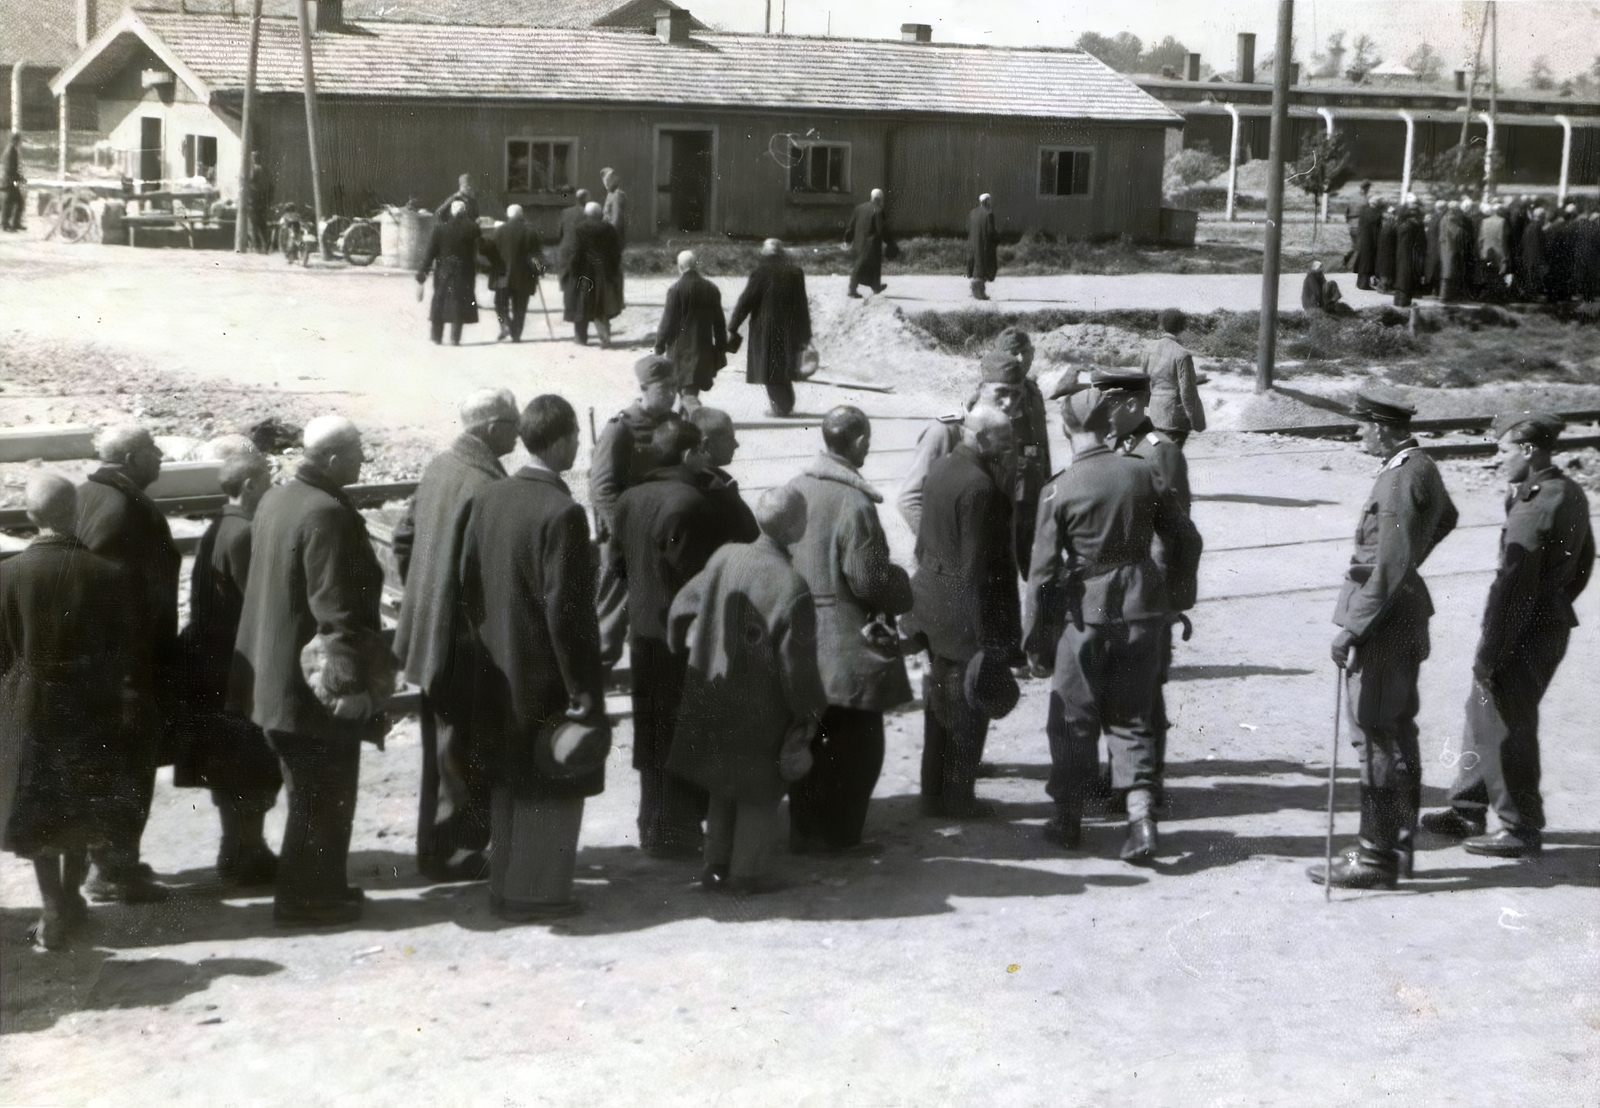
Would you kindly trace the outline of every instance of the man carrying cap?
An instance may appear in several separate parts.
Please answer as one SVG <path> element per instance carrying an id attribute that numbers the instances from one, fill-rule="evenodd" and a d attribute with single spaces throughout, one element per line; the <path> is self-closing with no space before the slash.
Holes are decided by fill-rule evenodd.
<path id="1" fill-rule="evenodd" d="M 1419 667 L 1430 651 L 1428 624 L 1434 608 L 1419 569 L 1436 545 L 1455 527 L 1458 515 L 1433 460 L 1420 449 L 1409 428 L 1415 408 L 1386 386 L 1374 385 L 1361 388 L 1353 412 L 1364 425 L 1363 446 L 1385 462 L 1362 509 L 1353 551 L 1333 620 L 1341 628 L 1332 643 L 1332 659 L 1344 671 L 1346 712 L 1361 759 L 1361 816 L 1359 849 L 1334 862 L 1330 875 L 1321 864 L 1307 870 L 1312 881 L 1347 888 L 1393 887 L 1401 871 L 1409 871 L 1421 790 L 1421 773 L 1417 723 Z"/>
<path id="2" fill-rule="evenodd" d="M 1465 850 L 1475 854 L 1515 859 L 1539 852 L 1545 819 L 1540 791 L 1538 705 L 1564 655 L 1572 627 L 1578 624 L 1573 604 L 1587 584 L 1596 552 L 1585 493 L 1552 462 L 1551 455 L 1564 424 L 1558 417 L 1544 412 L 1525 411 L 1500 415 L 1491 429 L 1500 442 L 1500 471 L 1510 482 L 1497 576 L 1490 589 L 1473 668 L 1474 685 L 1467 699 L 1461 757 L 1448 809 L 1424 817 L 1421 824 L 1430 831 L 1452 837 L 1466 837 Z M 1486 835 L 1486 808 L 1492 804 L 1502 829 Z"/>
<path id="3" fill-rule="evenodd" d="M 1191 572 L 1199 547 L 1192 524 L 1158 488 L 1150 466 L 1116 451 L 1113 444 L 1143 421 L 1150 379 L 1138 370 L 1104 369 L 1094 372 L 1089 387 L 1070 393 L 1063 405 L 1064 426 L 1074 449 L 1073 464 L 1048 483 L 1042 493 L 1025 606 L 1024 647 L 1036 672 L 1054 672 L 1047 725 L 1053 767 L 1047 789 L 1058 809 L 1043 831 L 1048 840 L 1072 849 L 1078 842 L 1084 801 L 1098 774 L 1098 740 L 1103 729 L 1110 747 L 1114 787 L 1126 794 L 1129 832 L 1120 857 L 1138 865 L 1152 861 L 1158 847 L 1152 795 L 1159 782 L 1154 703 L 1161 653 L 1161 633 L 1170 609 L 1165 577 L 1152 558 L 1153 541 L 1159 535 L 1178 573 Z"/>

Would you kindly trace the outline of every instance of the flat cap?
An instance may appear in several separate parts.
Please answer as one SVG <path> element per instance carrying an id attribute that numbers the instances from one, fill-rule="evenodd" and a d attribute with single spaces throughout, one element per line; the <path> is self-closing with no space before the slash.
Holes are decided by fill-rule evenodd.
<path id="1" fill-rule="evenodd" d="M 1491 429 L 1492 436 L 1497 439 L 1510 435 L 1513 442 L 1525 442 L 1548 448 L 1556 442 L 1566 425 L 1560 417 L 1552 413 L 1541 411 L 1526 410 L 1518 412 L 1505 412 L 1495 417 Z"/>
<path id="2" fill-rule="evenodd" d="M 993 382 L 1016 386 L 1021 384 L 1026 374 L 1025 362 L 1015 353 L 996 348 L 986 353 L 980 361 L 983 383 Z"/>
<path id="3" fill-rule="evenodd" d="M 669 359 L 663 356 L 652 354 L 635 361 L 634 371 L 641 387 L 656 383 L 677 381 L 674 363 Z"/>
<path id="4" fill-rule="evenodd" d="M 1096 367 L 1090 375 L 1090 384 L 1099 391 L 1148 392 L 1152 386 L 1148 373 L 1138 369 L 1118 367 Z"/>
<path id="5" fill-rule="evenodd" d="M 1351 412 L 1358 421 L 1407 425 L 1416 413 L 1415 406 L 1406 401 L 1402 395 L 1387 386 L 1375 384 L 1363 386 L 1359 389 Z"/>

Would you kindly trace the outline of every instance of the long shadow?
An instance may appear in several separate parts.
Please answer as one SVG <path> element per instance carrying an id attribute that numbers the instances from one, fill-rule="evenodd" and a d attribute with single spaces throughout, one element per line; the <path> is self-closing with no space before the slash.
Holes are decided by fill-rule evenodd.
<path id="1" fill-rule="evenodd" d="M 1338 415 L 1342 421 L 1354 421 L 1354 418 L 1347 407 L 1334 400 L 1312 393 L 1286 386 L 1281 383 L 1273 383 L 1272 390 L 1299 401 L 1309 407 Z"/>
<path id="2" fill-rule="evenodd" d="M 1175 681 L 1216 680 L 1260 676 L 1308 676 L 1317 671 L 1306 669 L 1244 664 L 1231 665 L 1171 666 L 1168 680 Z"/>
<path id="3" fill-rule="evenodd" d="M 1270 507 L 1299 508 L 1337 504 L 1338 502 L 1319 499 L 1303 499 L 1247 494 L 1224 493 L 1195 495 L 1191 498 L 1196 501 L 1231 503 L 1244 503 Z"/>
<path id="4" fill-rule="evenodd" d="M 420 874 L 414 853 L 378 850 L 351 851 L 348 863 L 349 881 L 369 891 L 382 891 L 431 887 L 438 883 Z M 221 884 L 213 867 L 205 866 L 162 875 L 162 881 L 185 896 L 218 899 L 237 899 L 271 894 L 271 887 L 241 889 L 236 886 Z"/>

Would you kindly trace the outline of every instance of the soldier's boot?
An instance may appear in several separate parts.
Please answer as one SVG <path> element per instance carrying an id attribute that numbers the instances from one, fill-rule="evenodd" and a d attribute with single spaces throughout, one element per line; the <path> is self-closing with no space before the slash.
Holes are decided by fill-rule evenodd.
<path id="1" fill-rule="evenodd" d="M 1081 840 L 1082 804 L 1081 800 L 1058 803 L 1056 814 L 1046 822 L 1041 830 L 1042 837 L 1047 841 L 1067 849 L 1077 849 Z"/>
<path id="2" fill-rule="evenodd" d="M 972 298 L 979 300 L 988 300 L 989 298 L 986 292 L 984 280 L 972 279 L 970 283 Z"/>
<path id="3" fill-rule="evenodd" d="M 1146 865 L 1154 862 L 1158 848 L 1158 836 L 1156 822 L 1153 817 L 1153 801 L 1152 790 L 1147 787 L 1129 789 L 1126 795 L 1128 815 L 1128 834 L 1120 854 L 1121 859 L 1131 864 Z"/>
<path id="4" fill-rule="evenodd" d="M 1400 830 L 1404 821 L 1402 797 L 1399 790 L 1363 787 L 1361 793 L 1361 816 L 1359 848 L 1334 861 L 1331 871 L 1318 864 L 1307 869 L 1308 877 L 1316 884 L 1326 883 L 1338 888 L 1363 889 L 1394 888 L 1403 865 L 1409 868 L 1409 859 L 1404 859 L 1399 843 Z M 1409 854 L 1409 835 L 1404 853 Z"/>

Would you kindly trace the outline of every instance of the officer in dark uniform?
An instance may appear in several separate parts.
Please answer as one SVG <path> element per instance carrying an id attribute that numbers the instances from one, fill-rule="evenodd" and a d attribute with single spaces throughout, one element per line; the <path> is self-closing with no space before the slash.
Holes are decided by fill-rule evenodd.
<path id="1" fill-rule="evenodd" d="M 1020 372 L 1005 376 L 999 375 L 988 360 L 985 364 L 985 380 L 1007 380 L 1014 384 L 1020 394 L 1016 404 L 1011 410 L 1014 445 L 1017 463 L 1014 494 L 1016 558 L 1019 573 L 1025 577 L 1028 572 L 1040 496 L 1053 471 L 1050 456 L 1047 407 L 1040 387 L 1030 373 L 1036 351 L 1027 332 L 1010 326 L 996 337 L 993 352 L 1014 357 L 1020 366 Z"/>
<path id="2" fill-rule="evenodd" d="M 599 593 L 597 605 L 603 666 L 613 666 L 620 658 L 628 626 L 625 585 L 609 562 L 615 505 L 622 492 L 638 483 L 657 466 L 650 442 L 657 426 L 671 415 L 677 399 L 677 376 L 672 360 L 652 354 L 639 359 L 634 367 L 641 391 L 639 399 L 606 422 L 593 449 L 590 470 L 590 494 L 595 516 L 596 539 L 601 553 Z"/>
<path id="3" fill-rule="evenodd" d="M 1024 647 L 1036 672 L 1054 671 L 1047 727 L 1053 767 L 1047 789 L 1058 809 L 1043 831 L 1046 839 L 1069 848 L 1078 845 L 1084 798 L 1093 786 L 1098 768 L 1097 744 L 1102 730 L 1107 733 L 1115 787 L 1126 792 L 1128 835 L 1120 856 L 1133 864 L 1151 862 L 1158 846 L 1152 794 L 1159 782 L 1154 700 L 1161 657 L 1161 635 L 1171 608 L 1164 574 L 1152 558 L 1153 540 L 1159 535 L 1177 575 L 1191 574 L 1198 557 L 1198 537 L 1191 523 L 1157 487 L 1150 465 L 1115 451 L 1115 443 L 1144 421 L 1150 378 L 1140 371 L 1107 369 L 1094 372 L 1088 388 L 1069 395 L 1063 405 L 1064 424 L 1075 452 L 1072 465 L 1052 479 L 1042 491 L 1027 592 Z"/>
<path id="4" fill-rule="evenodd" d="M 1470 853 L 1513 859 L 1539 852 L 1545 819 L 1539 788 L 1538 705 L 1565 653 L 1571 628 L 1578 624 L 1573 603 L 1586 587 L 1596 554 L 1586 494 L 1552 463 L 1551 455 L 1564 423 L 1552 414 L 1525 411 L 1498 416 L 1492 429 L 1501 442 L 1501 470 L 1512 484 L 1506 499 L 1507 520 L 1501 536 L 1499 569 L 1489 594 L 1473 668 L 1474 683 L 1467 700 L 1461 758 L 1448 809 L 1424 817 L 1421 825 L 1437 834 L 1468 838 L 1463 847 Z M 1486 836 L 1486 807 L 1492 803 L 1502 830 Z"/>
<path id="5" fill-rule="evenodd" d="M 1430 651 L 1428 623 L 1434 610 L 1419 568 L 1437 544 L 1455 527 L 1458 515 L 1435 464 L 1419 447 L 1409 428 L 1415 408 L 1383 386 L 1368 386 L 1359 392 L 1353 414 L 1364 424 L 1364 449 L 1385 461 L 1362 512 L 1355 537 L 1355 548 L 1337 603 L 1334 621 L 1341 629 L 1331 644 L 1332 659 L 1344 671 L 1346 712 L 1361 759 L 1361 817 L 1359 849 L 1334 862 L 1330 876 L 1320 864 L 1307 870 L 1312 881 L 1347 888 L 1393 887 L 1401 871 L 1409 874 L 1421 789 L 1417 720 L 1419 667 Z"/>

